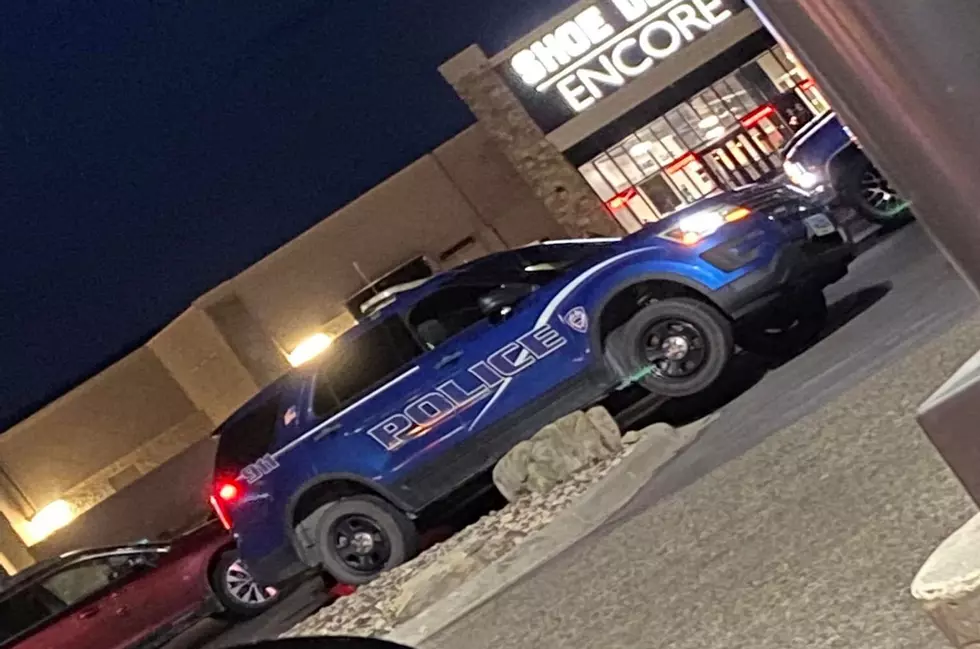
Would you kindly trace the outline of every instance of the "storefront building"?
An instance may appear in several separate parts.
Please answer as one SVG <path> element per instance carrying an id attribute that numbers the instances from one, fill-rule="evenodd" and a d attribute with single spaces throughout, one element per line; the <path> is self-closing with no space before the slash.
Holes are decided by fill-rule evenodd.
<path id="1" fill-rule="evenodd" d="M 779 148 L 794 132 L 829 107 L 806 74 L 778 44 L 741 0 L 587 0 L 580 2 L 503 51 L 488 57 L 475 45 L 442 66 L 441 71 L 510 156 L 531 186 L 558 173 L 542 173 L 540 168 L 557 165 L 555 153 L 585 181 L 570 189 L 568 179 L 559 189 L 574 195 L 586 188 L 600 199 L 590 204 L 584 197 L 572 201 L 572 215 L 559 213 L 568 206 L 552 205 L 560 222 L 586 223 L 583 212 L 601 210 L 627 233 L 712 193 L 777 176 L 780 172 Z M 556 189 L 553 185 L 540 188 L 545 202 Z"/>

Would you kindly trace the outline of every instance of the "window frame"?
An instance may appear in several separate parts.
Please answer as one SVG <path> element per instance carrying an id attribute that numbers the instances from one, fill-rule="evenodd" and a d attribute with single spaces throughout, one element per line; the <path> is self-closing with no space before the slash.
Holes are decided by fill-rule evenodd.
<path id="1" fill-rule="evenodd" d="M 384 323 L 391 321 L 397 321 L 405 330 L 409 337 L 414 343 L 418 352 L 410 360 L 403 363 L 394 370 L 374 381 L 354 394 L 347 397 L 343 400 L 339 399 L 330 382 L 326 383 L 335 406 L 330 412 L 324 413 L 316 406 L 319 402 L 318 396 L 321 392 L 322 378 L 330 367 L 331 355 L 329 349 L 324 356 L 322 362 L 318 365 L 313 377 L 310 393 L 309 410 L 318 418 L 325 420 L 333 417 L 346 410 L 364 398 L 406 372 L 408 367 L 428 351 L 418 339 L 414 332 L 400 313 L 395 313 L 377 319 L 363 332 L 347 341 L 346 344 L 355 344 L 360 340 L 368 336 Z M 345 340 L 339 339 L 338 344 L 344 344 Z"/>

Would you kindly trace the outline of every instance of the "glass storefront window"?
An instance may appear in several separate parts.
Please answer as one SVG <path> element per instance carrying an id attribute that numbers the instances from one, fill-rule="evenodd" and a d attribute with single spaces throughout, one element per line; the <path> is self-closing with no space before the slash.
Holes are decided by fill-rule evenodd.
<path id="1" fill-rule="evenodd" d="M 701 120 L 689 105 L 682 104 L 665 115 L 666 119 L 669 124 L 680 137 L 688 149 L 696 147 L 703 141 L 697 131 L 697 123 Z"/>
<path id="2" fill-rule="evenodd" d="M 800 66 L 798 62 L 794 61 L 782 47 L 778 45 L 771 50 L 774 56 L 777 60 L 789 73 L 791 80 L 794 85 L 802 81 L 807 80 L 808 76 L 805 70 Z"/>
<path id="3" fill-rule="evenodd" d="M 650 128 L 665 150 L 667 154 L 664 158 L 658 158 L 662 166 L 666 165 L 685 154 L 688 150 L 678 136 L 663 117 L 651 123 Z"/>
<path id="4" fill-rule="evenodd" d="M 707 89 L 698 96 L 698 100 L 703 101 L 710 109 L 712 114 L 718 117 L 720 121 L 720 125 L 727 129 L 735 126 L 738 120 L 729 108 L 727 104 L 722 100 L 714 89 Z"/>
<path id="5" fill-rule="evenodd" d="M 595 166 L 612 188 L 614 193 L 618 193 L 630 186 L 630 182 L 620 169 L 613 162 L 608 154 L 603 154 L 594 160 Z"/>
<path id="6" fill-rule="evenodd" d="M 779 90 L 784 92 L 792 89 L 796 84 L 788 70 L 778 61 L 772 52 L 768 52 L 757 59 L 758 65 L 766 74 Z"/>
<path id="7" fill-rule="evenodd" d="M 631 185 L 640 182 L 647 174 L 643 172 L 632 157 L 628 154 L 626 149 L 622 146 L 611 148 L 608 152 L 611 157 L 613 162 L 626 177 Z"/>
<path id="8" fill-rule="evenodd" d="M 713 85 L 713 89 L 735 117 L 740 118 L 748 114 L 754 107 L 748 100 L 748 93 L 739 87 L 732 76 L 728 78 L 720 80 Z"/>
<path id="9" fill-rule="evenodd" d="M 647 140 L 643 140 L 637 135 L 633 135 L 622 142 L 623 146 L 637 166 L 641 172 L 641 178 L 655 173 L 659 167 L 654 152 L 655 144 Z"/>

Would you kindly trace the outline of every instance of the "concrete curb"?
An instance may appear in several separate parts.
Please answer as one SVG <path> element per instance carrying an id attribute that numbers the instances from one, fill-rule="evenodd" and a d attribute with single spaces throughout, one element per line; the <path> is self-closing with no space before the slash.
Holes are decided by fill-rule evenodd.
<path id="1" fill-rule="evenodd" d="M 478 573 L 444 599 L 388 633 L 383 639 L 404 645 L 416 647 L 512 585 L 529 573 L 552 559 L 595 530 L 630 501 L 640 488 L 648 482 L 659 469 L 695 440 L 702 429 L 717 419 L 717 415 L 711 415 L 667 435 L 654 431 L 644 437 L 629 456 L 573 505 L 561 513 L 550 523 L 532 535 L 513 551 Z"/>

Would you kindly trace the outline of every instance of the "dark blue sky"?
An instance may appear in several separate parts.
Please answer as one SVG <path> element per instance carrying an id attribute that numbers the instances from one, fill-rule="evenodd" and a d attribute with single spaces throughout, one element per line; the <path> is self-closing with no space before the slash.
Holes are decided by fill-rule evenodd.
<path id="1" fill-rule="evenodd" d="M 251 0 L 14 0 L 0 3 L 0 326 L 0 430 L 93 373 L 162 326 L 199 295 L 263 256 L 470 123 L 473 117 L 437 73 L 437 65 L 474 41 L 494 52 L 571 4 L 573 0 L 386 0 Z"/>

